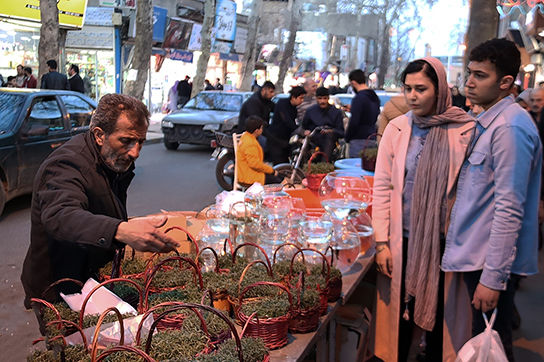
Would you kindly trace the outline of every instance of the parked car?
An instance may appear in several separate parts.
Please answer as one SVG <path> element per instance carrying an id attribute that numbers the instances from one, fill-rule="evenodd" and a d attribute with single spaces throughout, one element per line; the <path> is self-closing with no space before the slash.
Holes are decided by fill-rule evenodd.
<path id="1" fill-rule="evenodd" d="M 0 88 L 0 214 L 2 213 L 5 203 L 9 200 L 19 195 L 31 193 L 35 175 L 42 161 L 55 149 L 75 135 L 88 130 L 91 117 L 96 107 L 95 101 L 80 93 L 69 91 L 30 89 Z"/>
<path id="2" fill-rule="evenodd" d="M 161 124 L 162 131 L 164 135 L 164 144 L 167 149 L 172 150 L 177 149 L 180 143 L 203 145 L 210 145 L 211 141 L 215 139 L 214 131 L 229 132 L 233 130 L 238 124 L 238 116 L 243 102 L 253 94 L 249 92 L 212 91 L 202 91 L 189 101 L 183 108 L 164 117 Z"/>

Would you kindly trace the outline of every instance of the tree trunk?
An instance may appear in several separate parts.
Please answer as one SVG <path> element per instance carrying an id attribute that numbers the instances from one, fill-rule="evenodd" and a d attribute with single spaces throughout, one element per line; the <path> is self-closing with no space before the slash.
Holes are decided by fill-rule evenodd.
<path id="1" fill-rule="evenodd" d="M 66 70 L 66 65 L 67 63 L 65 47 L 67 35 L 67 29 L 59 29 L 58 45 L 59 47 L 59 71 L 63 74 Z"/>
<path id="2" fill-rule="evenodd" d="M 42 75 L 48 72 L 48 68 L 46 62 L 51 59 L 56 60 L 59 64 L 59 46 L 58 42 L 59 38 L 59 24 L 58 15 L 57 0 L 40 0 L 40 11 L 41 21 L 40 36 L 38 52 L 39 69 L 38 74 L 38 79 L 42 78 Z"/>
<path id="3" fill-rule="evenodd" d="M 248 34 L 245 51 L 243 59 L 242 80 L 240 87 L 240 91 L 250 91 L 253 80 L 253 72 L 255 67 L 256 59 L 258 55 L 258 51 L 256 42 L 259 26 L 263 0 L 253 0 L 249 24 Z"/>
<path id="4" fill-rule="evenodd" d="M 381 44 L 381 48 L 379 64 L 378 83 L 379 88 L 384 88 L 385 79 L 388 69 L 390 65 L 390 26 L 384 22 L 383 36 Z"/>
<path id="5" fill-rule="evenodd" d="M 280 91 L 284 92 L 284 83 L 287 72 L 291 64 L 294 51 L 295 45 L 296 36 L 299 24 L 299 20 L 301 16 L 297 0 L 292 0 L 290 21 L 289 28 L 289 37 L 284 49 L 280 63 L 279 70 L 278 80 L 276 84 L 276 88 Z"/>
<path id="6" fill-rule="evenodd" d="M 470 8 L 469 23 L 465 38 L 466 49 L 465 56 L 465 65 L 468 64 L 468 56 L 473 48 L 485 41 L 497 36 L 499 15 L 496 9 L 496 0 L 470 0 Z"/>
<path id="7" fill-rule="evenodd" d="M 193 97 L 201 91 L 203 90 L 203 86 L 206 75 L 210 55 L 211 47 L 211 36 L 214 24 L 215 12 L 215 0 L 206 0 L 205 3 L 203 24 L 201 30 L 201 53 L 197 63 L 197 67 L 196 74 L 193 80 L 193 85 L 191 95 Z"/>
<path id="8" fill-rule="evenodd" d="M 136 22 L 136 34 L 134 48 L 134 53 L 132 63 L 129 69 L 128 79 L 126 82 L 123 93 L 134 97 L 141 100 L 143 96 L 147 79 L 152 49 L 152 0 L 139 0 L 137 5 Z"/>

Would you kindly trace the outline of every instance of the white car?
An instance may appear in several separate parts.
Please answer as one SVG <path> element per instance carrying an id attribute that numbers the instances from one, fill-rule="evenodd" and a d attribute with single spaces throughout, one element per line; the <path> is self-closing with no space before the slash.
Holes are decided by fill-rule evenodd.
<path id="1" fill-rule="evenodd" d="M 183 108 L 164 117 L 161 124 L 161 128 L 164 135 L 164 144 L 167 149 L 172 150 L 177 149 L 180 143 L 203 145 L 210 145 L 211 141 L 215 139 L 214 131 L 227 132 L 233 129 L 238 123 L 238 118 L 241 106 L 253 93 L 249 92 L 217 91 L 202 91 L 189 101 Z"/>

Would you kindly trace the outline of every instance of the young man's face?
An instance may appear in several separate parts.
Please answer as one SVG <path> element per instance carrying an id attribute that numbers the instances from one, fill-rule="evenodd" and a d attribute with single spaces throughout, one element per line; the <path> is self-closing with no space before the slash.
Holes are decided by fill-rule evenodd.
<path id="1" fill-rule="evenodd" d="M 480 105 L 486 110 L 500 100 L 502 93 L 509 90 L 514 80 L 512 76 L 504 76 L 500 78 L 497 73 L 495 65 L 488 60 L 479 62 L 477 61 L 471 61 L 468 66 L 468 76 L 465 84 L 467 92 L 466 91 L 466 96 L 472 104 Z"/>
<path id="2" fill-rule="evenodd" d="M 304 98 L 305 94 L 301 94 L 300 96 L 296 97 L 292 97 L 291 100 L 291 104 L 296 107 L 300 105 L 304 100 Z"/>
<path id="3" fill-rule="evenodd" d="M 266 88 L 262 88 L 261 92 L 261 96 L 265 99 L 269 100 L 273 98 L 275 94 L 275 89 L 267 87 Z"/>
<path id="4" fill-rule="evenodd" d="M 326 96 L 320 96 L 316 97 L 317 102 L 320 108 L 324 109 L 328 107 L 329 105 L 329 97 L 328 95 Z"/>

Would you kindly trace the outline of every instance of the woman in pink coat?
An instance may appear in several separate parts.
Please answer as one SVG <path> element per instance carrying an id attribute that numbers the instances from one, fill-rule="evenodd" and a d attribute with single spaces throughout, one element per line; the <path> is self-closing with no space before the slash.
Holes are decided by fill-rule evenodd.
<path id="1" fill-rule="evenodd" d="M 428 57 L 411 62 L 400 77 L 404 85 L 404 95 L 411 111 L 396 118 L 387 125 L 379 147 L 374 183 L 373 222 L 376 240 L 376 262 L 378 271 L 376 315 L 374 319 L 373 344 L 375 355 L 387 362 L 407 359 L 412 340 L 425 331 L 427 343 L 426 356 L 428 361 L 454 360 L 456 352 L 470 336 L 470 323 L 458 314 L 468 311 L 470 301 L 463 288 L 461 280 L 451 273 L 446 275 L 439 269 L 450 212 L 455 196 L 455 184 L 475 127 L 473 119 L 464 111 L 452 105 L 444 67 L 436 58 Z"/>

